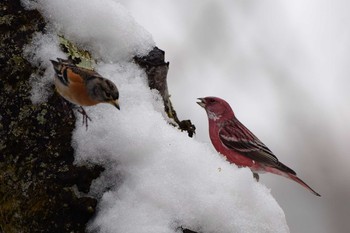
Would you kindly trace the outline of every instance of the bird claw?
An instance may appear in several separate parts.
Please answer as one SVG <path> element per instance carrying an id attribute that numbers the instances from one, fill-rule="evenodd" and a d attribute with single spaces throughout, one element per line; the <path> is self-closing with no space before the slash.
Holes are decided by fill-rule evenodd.
<path id="1" fill-rule="evenodd" d="M 83 125 L 85 124 L 86 128 L 87 131 L 88 127 L 88 121 L 92 121 L 91 119 L 87 114 L 83 107 L 80 107 L 77 111 L 81 114 L 83 115 L 83 122 L 82 126 Z"/>
<path id="2" fill-rule="evenodd" d="M 253 177 L 257 180 L 255 181 L 259 182 L 259 174 L 254 172 L 253 173 Z"/>

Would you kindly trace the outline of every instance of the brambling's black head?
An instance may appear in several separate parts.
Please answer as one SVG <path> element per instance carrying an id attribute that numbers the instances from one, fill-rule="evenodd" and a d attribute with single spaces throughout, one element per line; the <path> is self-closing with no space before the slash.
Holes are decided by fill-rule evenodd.
<path id="1" fill-rule="evenodd" d="M 120 110 L 119 101 L 118 103 L 119 96 L 119 92 L 115 84 L 111 81 L 107 79 L 101 77 L 97 77 L 95 81 L 93 86 L 91 86 L 92 90 L 91 96 L 96 100 L 102 103 L 107 103 L 111 104 Z"/>

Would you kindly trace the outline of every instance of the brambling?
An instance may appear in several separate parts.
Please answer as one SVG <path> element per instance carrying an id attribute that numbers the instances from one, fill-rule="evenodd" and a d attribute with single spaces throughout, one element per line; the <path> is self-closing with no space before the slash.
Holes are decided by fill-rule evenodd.
<path id="1" fill-rule="evenodd" d="M 57 58 L 58 61 L 51 60 L 56 74 L 54 82 L 58 93 L 65 99 L 72 103 L 80 106 L 82 110 L 78 111 L 84 115 L 83 124 L 85 119 L 87 127 L 87 119 L 91 120 L 86 113 L 82 106 L 92 106 L 101 103 L 107 103 L 111 104 L 120 110 L 119 103 L 118 104 L 119 93 L 115 84 L 111 81 L 103 77 L 95 71 L 80 67 L 77 66 L 70 61 L 59 58 Z"/>

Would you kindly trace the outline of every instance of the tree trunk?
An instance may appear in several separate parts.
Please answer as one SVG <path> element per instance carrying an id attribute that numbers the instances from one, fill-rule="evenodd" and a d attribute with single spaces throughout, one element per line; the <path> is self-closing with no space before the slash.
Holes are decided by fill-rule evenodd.
<path id="1" fill-rule="evenodd" d="M 98 177 L 104 168 L 98 166 L 90 167 L 78 167 L 73 165 L 74 151 L 71 145 L 71 138 L 75 123 L 74 113 L 62 104 L 61 97 L 55 94 L 50 97 L 47 103 L 33 105 L 30 99 L 31 84 L 30 80 L 31 74 L 43 72 L 32 66 L 22 55 L 23 46 L 29 43 L 34 32 L 44 31 L 45 21 L 37 10 L 25 10 L 21 5 L 19 0 L 1 0 L 0 5 L 0 89 L 1 93 L 0 98 L 0 233 L 35 232 L 85 232 L 86 224 L 94 214 L 98 200 L 90 197 L 80 197 L 74 190 L 73 185 L 81 192 L 88 193 L 92 180 Z M 187 131 L 190 137 L 194 134 L 195 128 L 190 121 L 179 121 L 169 99 L 166 77 L 169 64 L 164 62 L 164 52 L 155 47 L 148 56 L 134 59 L 146 70 L 151 88 L 156 88 L 162 96 L 165 104 L 165 111 L 178 125 L 179 129 Z"/>

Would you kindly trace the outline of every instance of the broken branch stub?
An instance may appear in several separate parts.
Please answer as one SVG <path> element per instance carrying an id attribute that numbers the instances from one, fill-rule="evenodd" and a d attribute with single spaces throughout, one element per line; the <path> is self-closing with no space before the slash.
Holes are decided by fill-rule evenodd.
<path id="1" fill-rule="evenodd" d="M 143 57 L 134 57 L 135 62 L 141 67 L 145 69 L 148 79 L 149 86 L 151 89 L 155 89 L 159 91 L 159 92 L 162 97 L 164 104 L 164 109 L 167 114 L 169 118 L 173 119 L 176 123 L 179 129 L 183 131 L 187 131 L 189 137 L 192 137 L 195 132 L 195 127 L 190 120 L 184 120 L 180 121 L 177 116 L 176 112 L 173 107 L 171 102 L 167 84 L 167 75 L 169 67 L 169 62 L 164 62 L 164 51 L 160 50 L 158 47 L 154 47 L 149 53 L 149 54 Z"/>

